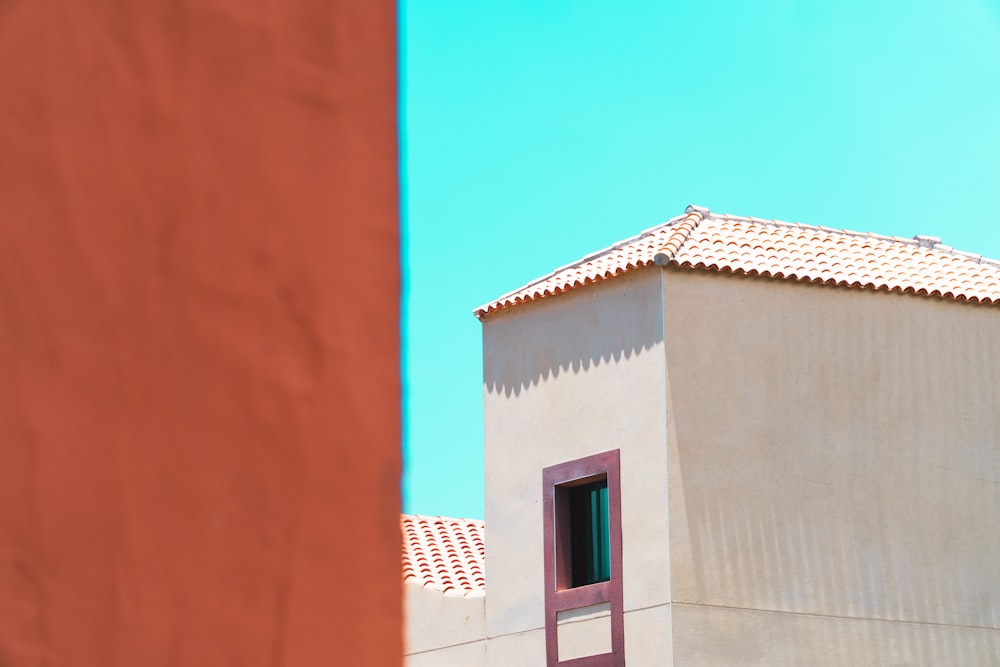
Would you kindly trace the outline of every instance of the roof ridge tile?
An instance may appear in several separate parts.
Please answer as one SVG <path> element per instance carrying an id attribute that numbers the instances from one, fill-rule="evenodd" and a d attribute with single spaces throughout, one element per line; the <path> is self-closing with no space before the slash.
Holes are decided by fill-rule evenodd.
<path id="1" fill-rule="evenodd" d="M 700 222 L 705 219 L 707 212 L 696 210 L 689 210 L 693 207 L 688 207 L 689 211 L 667 239 L 653 259 L 654 263 L 662 266 L 674 259 L 675 255 L 689 238 Z"/>

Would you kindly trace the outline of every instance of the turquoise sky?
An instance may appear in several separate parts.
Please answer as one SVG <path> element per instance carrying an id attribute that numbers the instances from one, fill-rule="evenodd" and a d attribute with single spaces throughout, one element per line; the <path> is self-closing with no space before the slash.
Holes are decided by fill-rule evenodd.
<path id="1" fill-rule="evenodd" d="M 943 244 L 1000 259 L 1000 0 L 856 1 L 651 2 L 568 0 L 404 0 L 400 2 L 401 151 L 404 294 L 404 512 L 483 518 L 481 331 L 472 309 L 549 271 L 681 213 L 690 202 L 723 212 L 909 237 L 918 234 L 941 236 Z"/>

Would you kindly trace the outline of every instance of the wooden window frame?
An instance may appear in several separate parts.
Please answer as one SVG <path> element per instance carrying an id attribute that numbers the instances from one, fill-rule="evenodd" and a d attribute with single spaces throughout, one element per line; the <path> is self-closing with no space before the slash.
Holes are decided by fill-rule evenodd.
<path id="1" fill-rule="evenodd" d="M 620 462 L 620 450 L 616 449 L 549 467 L 543 469 L 543 505 L 546 659 L 547 667 L 625 667 L 624 642 Z M 608 484 L 608 517 L 610 536 L 611 580 L 573 588 L 571 582 L 569 508 L 568 494 L 559 493 L 559 488 L 569 488 L 599 480 L 606 477 Z M 611 637 L 611 652 L 560 661 L 558 657 L 558 613 L 605 603 L 610 605 Z"/>

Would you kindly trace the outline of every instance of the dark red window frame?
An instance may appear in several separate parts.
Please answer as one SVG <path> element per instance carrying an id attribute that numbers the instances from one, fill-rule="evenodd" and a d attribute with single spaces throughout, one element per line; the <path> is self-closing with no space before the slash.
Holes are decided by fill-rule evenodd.
<path id="1" fill-rule="evenodd" d="M 624 667 L 624 624 L 623 613 L 620 450 L 616 449 L 543 469 L 543 484 L 546 660 L 547 667 Z M 574 588 L 571 586 L 569 494 L 559 492 L 560 488 L 569 488 L 599 480 L 606 476 L 608 486 L 608 502 L 611 560 L 611 580 Z M 565 611 L 609 602 L 611 627 L 611 652 L 560 661 L 558 657 L 558 613 Z"/>

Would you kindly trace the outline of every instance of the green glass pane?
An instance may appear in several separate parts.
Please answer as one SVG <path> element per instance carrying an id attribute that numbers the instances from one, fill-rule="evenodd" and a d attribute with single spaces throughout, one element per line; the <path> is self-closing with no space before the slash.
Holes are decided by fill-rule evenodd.
<path id="1" fill-rule="evenodd" d="M 606 483 L 599 491 L 599 509 L 598 514 L 600 526 L 599 538 L 595 541 L 600 545 L 600 553 L 598 575 L 598 581 L 605 581 L 610 580 L 610 540 L 608 494 L 608 489 Z"/>
<path id="2" fill-rule="evenodd" d="M 581 586 L 610 580 L 610 531 L 607 480 L 572 488 L 571 493 L 571 506 L 570 510 L 572 542 L 571 562 L 572 570 L 571 580 L 573 586 Z"/>
<path id="3" fill-rule="evenodd" d="M 610 580 L 610 536 L 608 516 L 608 491 L 606 481 L 591 486 L 589 490 L 589 505 L 590 531 L 589 542 L 591 549 L 589 557 L 591 567 L 588 577 L 592 583 Z"/>

